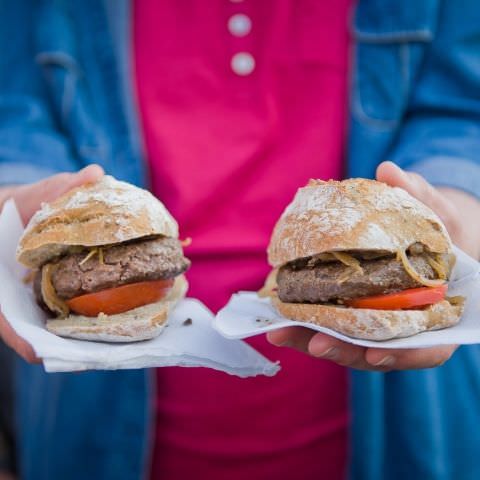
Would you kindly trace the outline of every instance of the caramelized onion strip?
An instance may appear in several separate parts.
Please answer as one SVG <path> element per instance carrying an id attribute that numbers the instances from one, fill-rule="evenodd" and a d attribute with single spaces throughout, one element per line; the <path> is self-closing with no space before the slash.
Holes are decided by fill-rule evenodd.
<path id="1" fill-rule="evenodd" d="M 432 268 L 437 274 L 440 279 L 445 280 L 447 279 L 447 267 L 444 262 L 440 255 L 438 255 L 436 259 L 430 256 L 427 256 L 427 261 Z"/>
<path id="2" fill-rule="evenodd" d="M 425 286 L 432 287 L 443 285 L 446 281 L 442 279 L 429 279 L 423 276 L 418 273 L 410 262 L 408 258 L 405 250 L 397 250 L 397 258 L 401 261 L 404 268 L 407 273 L 411 277 L 417 282 Z"/>
<path id="3" fill-rule="evenodd" d="M 52 282 L 52 275 L 54 271 L 55 265 L 53 264 L 47 264 L 42 267 L 41 290 L 42 296 L 45 303 L 51 311 L 59 314 L 61 318 L 65 318 L 69 313 L 69 308 L 65 302 L 59 298 L 56 292 Z"/>
<path id="4" fill-rule="evenodd" d="M 344 252 L 338 252 L 332 251 L 331 254 L 339 261 L 345 265 L 349 267 L 351 267 L 358 272 L 362 274 L 363 274 L 363 270 L 360 264 L 360 262 L 351 255 Z"/>

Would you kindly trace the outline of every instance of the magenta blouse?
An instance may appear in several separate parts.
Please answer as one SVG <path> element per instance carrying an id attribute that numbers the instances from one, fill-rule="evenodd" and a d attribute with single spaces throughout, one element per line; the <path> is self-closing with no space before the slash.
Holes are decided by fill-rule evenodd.
<path id="1" fill-rule="evenodd" d="M 274 223 L 299 187 L 312 178 L 330 179 L 342 177 L 346 115 L 349 0 L 181 0 L 139 0 L 135 1 L 134 44 L 137 89 L 153 192 L 163 201 L 180 224 L 181 237 L 194 239 L 185 254 L 193 261 L 188 276 L 190 284 L 189 296 L 198 298 L 215 311 L 224 305 L 234 291 L 259 289 L 269 271 L 265 252 Z M 190 479 L 235 480 L 343 479 L 345 475 L 349 418 L 346 370 L 332 363 L 312 358 L 288 348 L 273 347 L 261 336 L 249 342 L 272 360 L 281 360 L 282 370 L 275 378 L 238 379 L 212 370 L 180 368 L 158 369 L 156 435 L 151 478 L 166 480 Z"/>

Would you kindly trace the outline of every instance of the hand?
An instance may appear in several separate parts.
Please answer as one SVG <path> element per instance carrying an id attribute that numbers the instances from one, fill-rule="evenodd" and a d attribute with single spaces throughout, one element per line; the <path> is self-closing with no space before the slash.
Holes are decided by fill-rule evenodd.
<path id="1" fill-rule="evenodd" d="M 15 201 L 23 222 L 26 224 L 31 217 L 40 207 L 42 202 L 49 202 L 54 200 L 68 191 L 85 183 L 93 182 L 99 179 L 103 176 L 103 170 L 97 165 L 91 165 L 76 173 L 62 173 L 33 184 L 0 188 L 0 211 L 6 199 L 13 198 Z M 10 347 L 28 362 L 33 363 L 40 363 L 32 348 L 27 342 L 17 335 L 10 325 L 0 313 L 0 338 Z"/>
<path id="2" fill-rule="evenodd" d="M 368 348 L 352 345 L 325 334 L 301 327 L 289 327 L 267 333 L 267 339 L 273 344 L 279 346 L 288 346 L 316 357 L 332 360 L 340 365 L 358 369 L 383 371 L 428 368 L 439 366 L 446 362 L 458 347 L 453 345 L 419 349 L 396 349 Z M 480 218 L 480 202 L 473 197 L 463 192 L 447 188 L 435 188 L 418 174 L 404 171 L 391 162 L 384 162 L 377 168 L 377 179 L 392 186 L 401 187 L 431 208 L 443 221 L 454 243 L 475 258 L 480 258 L 480 222 L 476 219 Z"/>
<path id="3" fill-rule="evenodd" d="M 16 478 L 11 474 L 7 472 L 1 471 L 0 472 L 0 480 L 15 480 Z"/>

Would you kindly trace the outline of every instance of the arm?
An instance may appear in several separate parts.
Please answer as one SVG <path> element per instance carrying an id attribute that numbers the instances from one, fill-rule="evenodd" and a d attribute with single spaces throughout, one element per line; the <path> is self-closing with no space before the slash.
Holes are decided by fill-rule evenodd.
<path id="1" fill-rule="evenodd" d="M 89 181 L 94 181 L 102 175 L 103 171 L 98 167 L 90 167 L 75 174 L 71 173 L 53 174 L 68 171 L 72 172 L 80 169 L 80 163 L 73 153 L 68 138 L 64 136 L 50 107 L 48 96 L 44 90 L 43 82 L 34 60 L 33 38 L 34 2 L 20 0 L 14 3 L 0 1 L 0 16 L 1 20 L 0 37 L 0 47 L 3 55 L 0 61 L 0 210 L 7 199 L 13 196 L 20 211 L 23 221 L 27 222 L 32 215 L 40 206 L 41 202 L 51 201 L 70 189 Z M 11 327 L 0 314 L 0 338 L 29 362 L 36 360 L 33 350 L 24 340 L 17 336 Z"/>
<path id="2" fill-rule="evenodd" d="M 480 199 L 480 10 L 476 1 L 453 2 L 443 0 L 441 4 L 436 37 L 426 53 L 425 60 L 410 96 L 408 108 L 396 141 L 387 157 L 403 168 L 421 175 L 434 186 L 460 190 Z"/>
<path id="3" fill-rule="evenodd" d="M 388 157 L 410 172 L 405 172 L 390 163 L 381 164 L 377 172 L 377 178 L 389 184 L 403 188 L 432 208 L 443 220 L 454 243 L 476 258 L 480 257 L 480 149 L 480 12 L 477 2 L 471 0 L 466 2 L 442 2 L 437 35 L 426 56 L 424 65 L 412 93 L 408 110 L 396 141 Z M 406 350 L 368 349 L 350 345 L 323 334 L 316 334 L 305 328 L 292 328 L 271 332 L 267 338 L 275 345 L 290 346 L 317 357 L 326 358 L 342 365 L 360 369 L 386 371 L 394 369 L 426 368 L 441 365 L 454 353 L 455 346 Z"/>
<path id="4" fill-rule="evenodd" d="M 2 54 L 0 61 L 0 185 L 34 182 L 58 172 L 78 170 L 82 166 L 73 153 L 69 140 L 62 132 L 57 119 L 50 108 L 50 102 L 40 70 L 35 60 L 34 35 L 34 27 L 36 8 L 34 2 L 20 0 L 14 3 L 0 1 L 0 16 L 1 20 L 0 37 L 0 47 Z"/>

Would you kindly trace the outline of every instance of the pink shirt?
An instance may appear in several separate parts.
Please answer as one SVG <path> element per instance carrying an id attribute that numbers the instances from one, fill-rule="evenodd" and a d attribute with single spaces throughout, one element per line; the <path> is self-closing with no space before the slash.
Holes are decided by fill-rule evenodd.
<path id="1" fill-rule="evenodd" d="M 214 311 L 223 306 L 234 291 L 260 288 L 269 270 L 265 251 L 275 221 L 298 188 L 312 178 L 341 178 L 345 117 L 348 39 L 347 22 L 350 0 L 325 1 L 317 0 L 173 1 L 137 0 L 135 7 L 135 48 L 137 88 L 154 191 L 179 221 L 182 237 L 193 237 L 193 244 L 185 250 L 192 263 L 189 295 L 205 302 Z M 272 347 L 260 336 L 249 342 L 268 357 L 282 362 L 282 370 L 275 378 L 240 379 L 209 370 L 180 368 L 158 369 L 157 426 L 152 478 L 164 480 L 190 478 L 215 480 L 315 478 L 341 479 L 345 475 L 348 417 L 346 372 L 342 367 L 288 349 Z"/>

